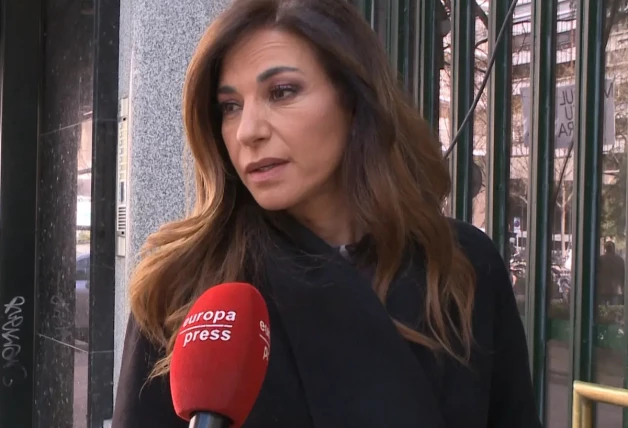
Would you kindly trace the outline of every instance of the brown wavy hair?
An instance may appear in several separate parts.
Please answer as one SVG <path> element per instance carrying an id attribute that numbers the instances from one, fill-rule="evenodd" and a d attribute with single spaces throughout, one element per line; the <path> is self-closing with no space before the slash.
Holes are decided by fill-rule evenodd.
<path id="1" fill-rule="evenodd" d="M 462 362 L 468 361 L 472 344 L 471 320 L 475 286 L 474 270 L 457 245 L 449 222 L 440 209 L 450 190 L 450 178 L 438 143 L 429 127 L 404 97 L 379 38 L 351 4 L 338 0 L 236 0 L 208 29 L 202 38 L 188 68 L 184 90 L 183 113 L 188 145 L 193 156 L 196 190 L 195 206 L 187 218 L 167 224 L 148 238 L 130 282 L 130 300 L 132 312 L 144 334 L 164 351 L 164 358 L 155 365 L 152 376 L 167 374 L 176 333 L 193 301 L 211 285 L 241 279 L 244 264 L 256 234 L 267 226 L 251 213 L 250 196 L 234 172 L 221 135 L 221 116 L 216 104 L 216 91 L 224 55 L 239 39 L 256 30 L 271 28 L 296 34 L 310 43 L 353 117 L 352 129 L 341 166 L 356 222 L 372 235 L 378 255 L 373 287 L 382 301 L 386 298 L 389 286 L 399 268 L 403 253 L 411 241 L 418 242 L 425 251 L 427 274 L 426 311 L 427 329 L 424 334 L 395 321 L 401 334 L 406 338 L 436 351 L 443 351 Z"/>

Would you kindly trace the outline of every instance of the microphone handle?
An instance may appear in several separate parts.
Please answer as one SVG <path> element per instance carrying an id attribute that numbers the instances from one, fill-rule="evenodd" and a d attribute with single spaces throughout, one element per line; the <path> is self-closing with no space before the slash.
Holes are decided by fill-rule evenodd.
<path id="1" fill-rule="evenodd" d="M 208 412 L 200 412 L 195 414 L 190 421 L 189 428 L 230 428 L 232 424 L 230 420 L 223 416 L 214 413 Z"/>

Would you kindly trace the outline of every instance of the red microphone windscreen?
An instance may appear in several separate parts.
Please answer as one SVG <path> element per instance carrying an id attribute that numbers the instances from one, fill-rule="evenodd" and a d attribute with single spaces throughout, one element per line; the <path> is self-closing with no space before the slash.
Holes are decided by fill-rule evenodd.
<path id="1" fill-rule="evenodd" d="M 189 421 L 196 412 L 211 412 L 232 419 L 234 427 L 240 427 L 248 416 L 257 398 L 266 373 L 270 351 L 270 331 L 268 311 L 264 299 L 256 288 L 247 283 L 228 283 L 215 286 L 206 291 L 193 305 L 179 331 L 173 350 L 170 373 L 171 393 L 175 410 L 180 417 Z"/>

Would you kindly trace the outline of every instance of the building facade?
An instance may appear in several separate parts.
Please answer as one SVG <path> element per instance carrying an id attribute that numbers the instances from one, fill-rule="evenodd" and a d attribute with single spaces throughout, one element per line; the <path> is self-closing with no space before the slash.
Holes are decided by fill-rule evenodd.
<path id="1" fill-rule="evenodd" d="M 203 30 L 231 2 L 227 0 L 21 0 L 0 2 L 0 304 L 0 326 L 0 427 L 102 428 L 111 417 L 128 311 L 127 280 L 145 238 L 162 224 L 185 215 L 190 187 L 181 115 L 181 95 L 186 67 Z M 472 223 L 492 237 L 510 268 L 521 315 L 527 329 L 534 385 L 541 417 L 550 428 L 571 427 L 572 385 L 576 379 L 619 388 L 628 386 L 625 283 L 628 175 L 628 61 L 628 2 L 620 0 L 351 0 L 380 36 L 403 85 L 440 140 L 450 162 L 453 191 L 444 208 L 448 214 Z M 597 427 L 628 427 L 628 415 L 622 408 L 599 404 L 595 412 Z"/>

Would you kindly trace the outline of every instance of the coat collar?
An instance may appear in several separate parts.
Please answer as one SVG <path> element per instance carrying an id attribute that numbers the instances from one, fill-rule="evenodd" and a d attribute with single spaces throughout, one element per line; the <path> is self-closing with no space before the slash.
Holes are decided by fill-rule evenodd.
<path id="1" fill-rule="evenodd" d="M 410 347 L 398 332 L 387 310 L 373 291 L 369 280 L 335 250 L 295 220 L 287 219 L 271 234 L 275 246 L 265 255 L 265 269 L 269 304 L 276 306 L 279 321 L 289 343 L 313 422 L 315 427 L 356 427 L 365 428 L 387 426 L 437 428 L 444 424 L 434 386 Z M 395 308 L 393 315 L 419 322 L 421 298 L 415 275 L 400 275 L 391 288 L 391 304 Z M 410 295 L 399 290 L 408 287 L 416 292 L 409 294 L 418 301 L 409 305 L 405 299 Z"/>

